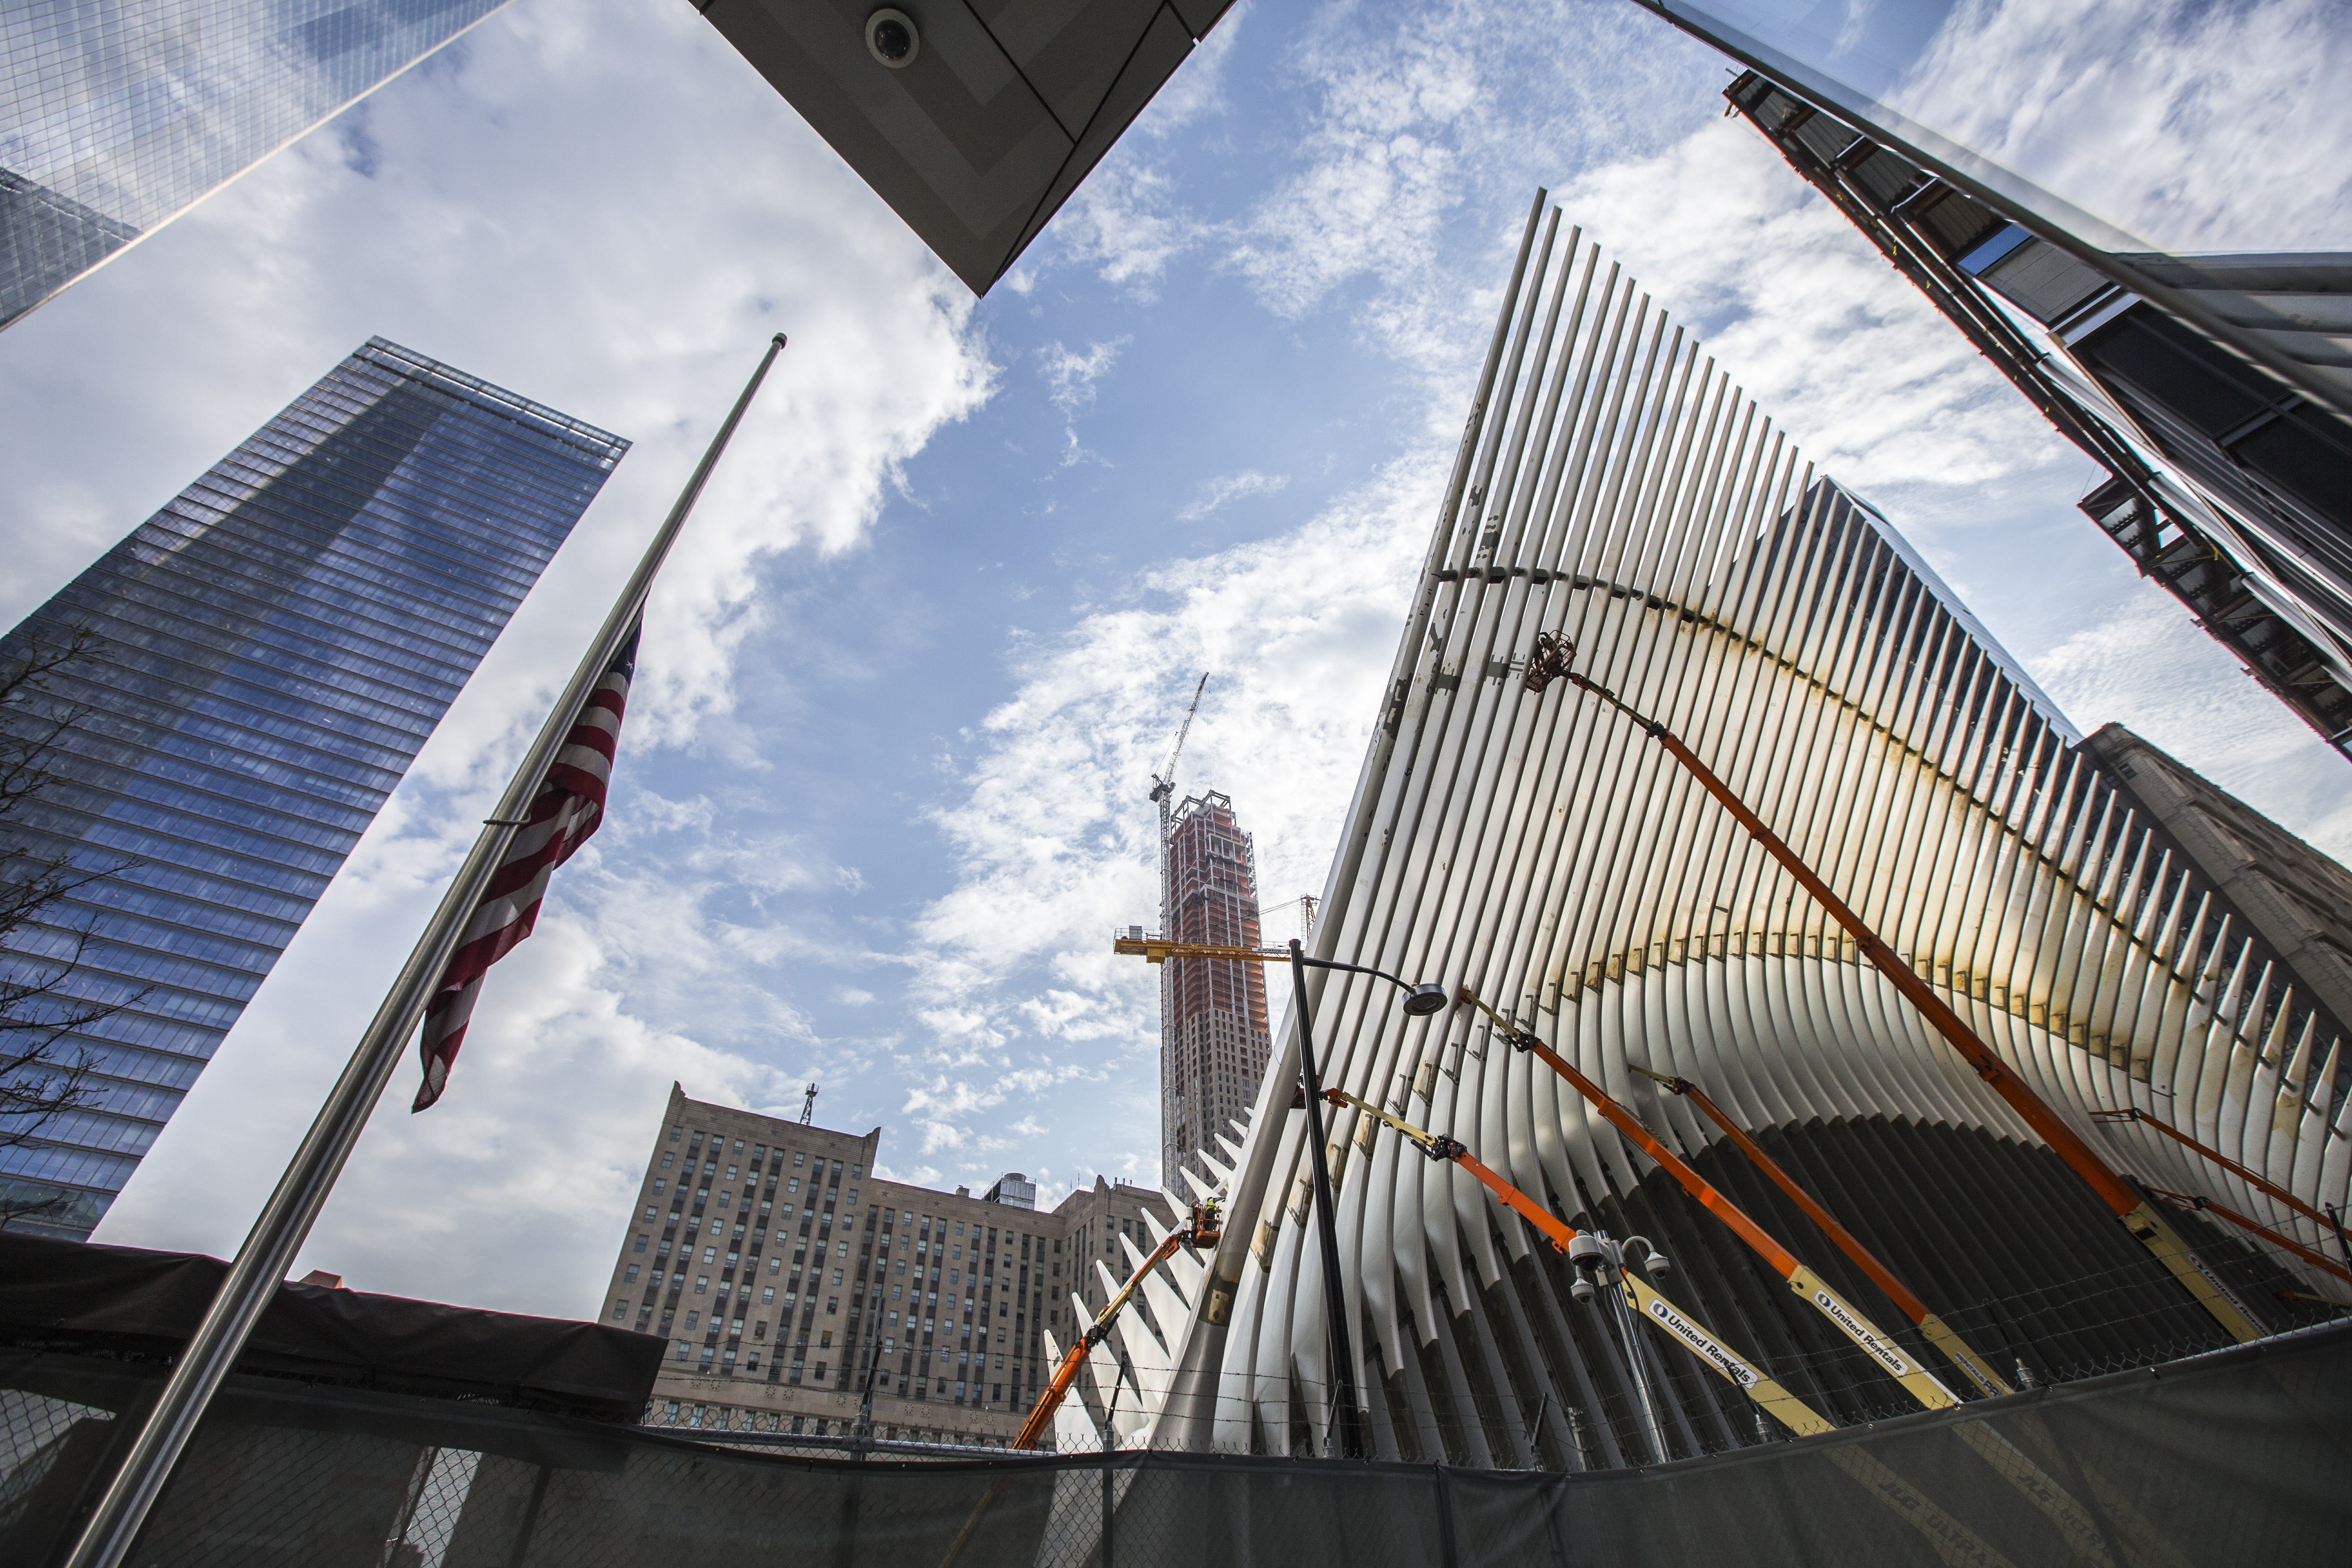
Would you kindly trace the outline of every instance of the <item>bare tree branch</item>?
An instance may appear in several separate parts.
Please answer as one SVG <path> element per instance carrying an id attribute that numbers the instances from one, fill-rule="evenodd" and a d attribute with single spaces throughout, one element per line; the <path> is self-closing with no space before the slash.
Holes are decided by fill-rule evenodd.
<path id="1" fill-rule="evenodd" d="M 24 1144 L 63 1117 L 100 1103 L 99 1057 L 74 1037 L 118 1013 L 142 1004 L 153 988 L 106 1000 L 90 997 L 78 979 L 94 937 L 91 914 L 76 910 L 86 893 L 138 868 L 140 861 L 122 857 L 98 863 L 73 855 L 36 852 L 25 809 L 64 779 L 52 766 L 68 738 L 84 727 L 96 708 L 63 697 L 56 688 L 78 663 L 91 661 L 102 646 L 97 633 L 84 625 L 59 640 L 35 634 L 28 647 L 0 668 L 0 1149 Z M 39 1217 L 64 1208 L 66 1197 L 27 1198 L 0 1191 L 0 1231 L 20 1219 Z"/>

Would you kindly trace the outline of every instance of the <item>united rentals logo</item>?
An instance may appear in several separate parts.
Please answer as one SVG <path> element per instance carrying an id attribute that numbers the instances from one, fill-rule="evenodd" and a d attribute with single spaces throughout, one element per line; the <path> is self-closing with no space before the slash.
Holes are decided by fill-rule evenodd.
<path id="1" fill-rule="evenodd" d="M 1861 1347 L 1898 1377 L 1908 1375 L 1913 1368 L 1855 1317 L 1828 1290 L 1817 1287 L 1813 1294 L 1814 1302 Z"/>
<path id="2" fill-rule="evenodd" d="M 1653 1297 L 1648 1303 L 1648 1310 L 1672 1333 L 1745 1389 L 1755 1388 L 1759 1376 L 1753 1370 L 1732 1355 L 1706 1333 L 1683 1317 L 1661 1298 Z"/>
<path id="3" fill-rule="evenodd" d="M 2224 1301 L 2242 1313 L 2247 1313 L 2244 1305 L 2231 1289 L 2212 1271 L 2195 1251 L 2184 1251 L 2183 1255 L 2191 1267 L 2200 1275 Z"/>

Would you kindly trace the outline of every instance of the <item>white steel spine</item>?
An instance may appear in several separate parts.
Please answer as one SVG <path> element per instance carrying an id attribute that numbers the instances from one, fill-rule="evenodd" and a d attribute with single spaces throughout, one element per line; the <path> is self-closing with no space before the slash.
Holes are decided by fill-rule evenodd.
<path id="1" fill-rule="evenodd" d="M 1765 851 L 1639 727 L 1561 684 L 1539 695 L 1519 679 L 1538 630 L 1572 637 L 1579 668 L 1675 732 L 2110 1163 L 2152 1186 L 2210 1198 L 2314 1247 L 2321 1228 L 2169 1139 L 2091 1113 L 2137 1107 L 2316 1205 L 2344 1203 L 2352 1167 L 2336 1025 L 2080 742 L 2081 738 L 1885 520 L 1811 467 L 1710 356 L 1538 195 L 1315 930 L 1314 953 L 1472 991 L 1545 1039 L 1690 1157 L 1722 1134 L 1631 1067 L 1698 1082 L 1751 1134 L 1828 1123 L 1958 1130 L 2031 1150 L 2040 1144 Z M 1351 1110 L 1333 1114 L 1328 1151 L 1352 1330 L 1378 1448 L 1490 1464 L 1642 1462 L 1640 1427 L 1601 1419 L 1574 1437 L 1567 1413 L 1601 1414 L 1637 1357 L 1660 1373 L 1679 1352 L 1596 1332 L 1528 1265 L 1535 1238 L 1453 1164 L 1426 1161 Z M 1164 1341 L 1137 1323 L 1138 1439 L 1175 1446 L 1287 1448 L 1293 1430 L 1327 1431 L 1328 1344 L 1293 1089 L 1297 1047 L 1287 1026 L 1224 1187 L 1234 1197 L 1216 1258 L 1146 1291 Z M 1326 1081 L 1462 1142 L 1506 1179 L 1579 1224 L 1633 1195 L 1653 1167 L 1573 1091 L 1465 1009 L 1408 1019 L 1383 984 L 1316 973 L 1310 982 Z M 2014 1295 L 2059 1278 L 2067 1244 L 2021 1214 L 2013 1257 L 1953 1256 L 1919 1285 L 1941 1310 Z M 1818 1342 L 1728 1273 L 1718 1292 L 1801 1397 L 1858 1410 Z M 1931 1236 L 1957 1235 L 1972 1197 L 1899 1159 L 1878 1169 Z M 1709 1392 L 1664 1401 L 1658 1440 L 1687 1450 L 1749 1418 Z M 2305 1291 L 2344 1300 L 2339 1281 L 2284 1255 L 2269 1259 Z M 2181 1295 L 2147 1307 L 2178 1334 L 2210 1329 Z M 1701 1215 L 1671 1220 L 1696 1245 L 1713 1246 Z M 1780 1237 L 1811 1258 L 1818 1237 Z"/>

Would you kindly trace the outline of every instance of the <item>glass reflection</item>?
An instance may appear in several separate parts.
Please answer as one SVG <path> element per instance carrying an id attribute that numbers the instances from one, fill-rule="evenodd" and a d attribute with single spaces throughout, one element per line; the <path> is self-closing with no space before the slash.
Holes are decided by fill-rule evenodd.
<path id="1" fill-rule="evenodd" d="M 85 625 L 100 639 L 93 658 L 59 673 L 57 696 L 90 710 L 50 767 L 59 777 L 17 837 L 24 852 L 133 869 L 89 889 L 53 926 L 19 932 L 25 953 L 71 959 L 81 925 L 92 931 L 74 982 L 92 1000 L 138 1000 L 84 1032 L 103 1072 L 100 1105 L 46 1125 L 36 1141 L 0 1152 L 0 1196 L 57 1196 L 64 1206 L 30 1227 L 83 1235 L 104 1210 L 627 445 L 379 339 L 360 350 L 10 634 L 0 657 L 19 657 L 36 634 L 56 643 Z"/>
<path id="2" fill-rule="evenodd" d="M 2238 4 L 2096 0 L 1679 0 L 1662 8 L 1877 129 L 1956 167 L 2055 226 L 2110 251 L 2189 254 L 2352 249 L 2352 8 L 2336 0 L 2238 0 Z"/>

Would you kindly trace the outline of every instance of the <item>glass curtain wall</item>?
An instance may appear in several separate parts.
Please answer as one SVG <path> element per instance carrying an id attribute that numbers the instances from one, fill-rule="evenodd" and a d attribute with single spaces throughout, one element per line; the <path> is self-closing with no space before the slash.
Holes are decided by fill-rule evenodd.
<path id="1" fill-rule="evenodd" d="M 2352 415 L 2352 10 L 2337 0 L 2240 0 L 2232 5 L 2110 0 L 1640 0 L 1674 25 L 1739 58 L 1795 96 L 1863 131 L 2231 351 L 2342 418 Z"/>
<path id="2" fill-rule="evenodd" d="M 0 326 L 5 326 L 112 255 L 481 20 L 505 0 L 14 0 L 0 10 Z"/>
<path id="3" fill-rule="evenodd" d="M 52 1205 L 16 1224 L 79 1237 L 97 1223 L 528 590 L 626 449 L 627 442 L 377 338 L 360 349 L 0 642 L 9 661 L 88 629 L 92 646 L 54 677 L 47 711 L 86 708 L 48 765 L 57 780 L 18 814 L 7 849 L 19 877 L 36 858 L 110 873 L 9 940 L 15 974 L 79 960 L 64 988 L 73 1001 L 121 1007 L 67 1042 L 99 1063 L 95 1102 L 56 1118 L 0 1155 L 0 1204 Z"/>

